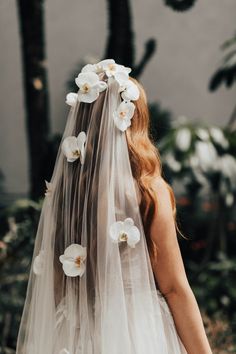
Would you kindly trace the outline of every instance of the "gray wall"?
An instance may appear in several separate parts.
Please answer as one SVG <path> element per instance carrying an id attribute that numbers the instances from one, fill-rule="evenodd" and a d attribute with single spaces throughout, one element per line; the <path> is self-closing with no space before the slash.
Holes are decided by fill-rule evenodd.
<path id="1" fill-rule="evenodd" d="M 191 118 L 218 124 L 225 124 L 235 104 L 236 89 L 228 91 L 222 88 L 216 93 L 212 94 L 207 91 L 208 80 L 220 61 L 221 55 L 219 48 L 221 43 L 232 35 L 235 29 L 236 7 L 236 0 L 198 0 L 196 6 L 188 12 L 183 14 L 175 13 L 170 9 L 164 6 L 162 0 L 132 0 L 137 48 L 137 59 L 141 56 L 143 49 L 143 43 L 150 37 L 158 38 L 159 47 L 158 52 L 147 67 L 142 79 L 150 101 L 159 100 L 163 106 L 172 110 L 176 116 L 185 115 Z M 98 58 L 102 56 L 105 44 L 107 19 L 106 14 L 105 0 L 88 1 L 69 0 L 51 0 L 46 2 L 46 29 L 52 125 L 54 132 L 62 131 L 65 125 L 68 108 L 64 103 L 64 98 L 67 91 L 66 82 L 79 59 L 89 55 Z M 1 127 L 0 132 L 1 145 L 0 154 L 0 169 L 4 172 L 6 180 L 6 190 L 11 193 L 26 193 L 28 189 L 28 176 L 27 151 L 25 131 L 20 48 L 16 5 L 14 0 L 0 0 L 0 65 L 1 69 L 0 90 Z"/>

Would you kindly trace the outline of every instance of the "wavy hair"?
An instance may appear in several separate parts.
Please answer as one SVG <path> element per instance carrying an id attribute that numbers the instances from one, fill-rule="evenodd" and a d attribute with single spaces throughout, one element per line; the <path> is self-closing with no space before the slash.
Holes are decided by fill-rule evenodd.
<path id="1" fill-rule="evenodd" d="M 160 155 L 158 150 L 154 144 L 153 138 L 150 135 L 150 120 L 146 94 L 142 85 L 135 79 L 132 78 L 131 79 L 139 88 L 140 92 L 140 96 L 138 100 L 134 102 L 136 107 L 131 126 L 126 131 L 126 137 L 128 145 L 129 154 L 133 176 L 137 183 L 141 195 L 140 206 L 140 210 L 148 246 L 151 258 L 155 256 L 155 245 L 151 239 L 150 234 L 150 228 L 154 215 L 158 200 L 157 200 L 153 186 L 153 182 L 156 177 L 160 175 L 163 179 L 162 172 L 162 165 Z M 181 234 L 176 221 L 176 201 L 172 187 L 164 180 L 169 191 L 172 207 L 176 230 Z"/>

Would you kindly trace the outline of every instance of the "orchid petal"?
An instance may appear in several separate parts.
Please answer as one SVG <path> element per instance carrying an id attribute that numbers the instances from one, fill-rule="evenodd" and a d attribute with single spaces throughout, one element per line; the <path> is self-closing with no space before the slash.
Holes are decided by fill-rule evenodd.
<path id="1" fill-rule="evenodd" d="M 85 152 L 85 148 L 86 136 L 85 132 L 80 132 L 77 138 L 78 147 L 80 151 L 81 155 L 80 153 L 80 161 L 82 165 L 84 162 Z"/>
<path id="2" fill-rule="evenodd" d="M 74 258 L 74 259 L 79 256 L 86 257 L 86 247 L 81 246 L 80 244 L 74 244 L 76 243 L 72 244 L 65 249 L 64 254 L 67 257 Z"/>
<path id="3" fill-rule="evenodd" d="M 67 260 L 67 257 L 63 254 L 64 255 L 60 255 L 59 258 L 60 262 L 62 263 Z"/>
<path id="4" fill-rule="evenodd" d="M 123 132 L 131 125 L 131 121 L 130 119 L 126 120 L 128 119 L 120 119 L 120 118 L 117 113 L 118 112 L 114 112 L 113 115 L 113 119 L 115 124 L 117 128 Z"/>
<path id="5" fill-rule="evenodd" d="M 191 143 L 191 133 L 189 129 L 184 127 L 185 128 L 182 128 L 177 131 L 175 140 L 177 148 L 182 151 L 188 151 L 189 148 Z"/>
<path id="6" fill-rule="evenodd" d="M 73 155 L 73 151 L 79 150 L 78 149 L 77 141 L 76 137 L 72 136 L 70 137 L 65 138 L 63 142 L 61 147 L 62 151 L 66 157 L 68 162 L 74 162 L 78 157 Z"/>
<path id="7" fill-rule="evenodd" d="M 75 262 L 71 261 L 67 261 L 67 260 L 63 262 L 63 266 L 62 267 L 64 272 L 67 276 L 74 277 L 78 276 L 81 274 L 81 270 L 80 267 L 77 266 Z"/>
<path id="8" fill-rule="evenodd" d="M 128 238 L 127 242 L 130 247 L 135 247 L 136 243 L 140 240 L 140 233 L 139 229 L 135 226 L 132 226 L 129 230 L 128 234 Z"/>
<path id="9" fill-rule="evenodd" d="M 207 130 L 203 128 L 200 127 L 196 129 L 196 134 L 200 139 L 204 141 L 208 141 L 209 139 L 209 134 Z"/>
<path id="10" fill-rule="evenodd" d="M 130 80 L 127 81 L 129 82 L 124 83 L 125 90 L 121 93 L 121 97 L 125 100 L 138 100 L 138 99 L 140 95 L 139 89 L 137 85 L 133 82 Z"/>
<path id="11" fill-rule="evenodd" d="M 87 84 L 92 87 L 93 86 L 94 86 L 98 83 L 99 79 L 99 76 L 94 72 L 83 72 L 85 73 L 80 73 L 76 79 L 75 80 L 76 83 L 79 88 L 80 88 L 84 85 Z"/>
<path id="12" fill-rule="evenodd" d="M 126 218 L 124 221 L 124 228 L 127 228 L 125 227 L 129 228 L 133 226 L 134 224 L 134 222 L 132 218 Z"/>
<path id="13" fill-rule="evenodd" d="M 114 222 L 110 227 L 109 233 L 111 238 L 113 241 L 114 242 L 118 242 L 120 233 L 121 232 L 123 227 L 123 222 L 121 221 L 117 221 L 119 222 Z"/>
<path id="14" fill-rule="evenodd" d="M 40 250 L 39 254 L 35 257 L 33 264 L 33 271 L 36 275 L 40 275 L 43 271 L 45 260 L 45 254 L 44 250 Z"/>
<path id="15" fill-rule="evenodd" d="M 74 107 L 78 101 L 78 94 L 76 93 L 71 93 L 73 92 L 69 93 L 66 96 L 66 103 L 71 106 Z"/>
<path id="16" fill-rule="evenodd" d="M 118 72 L 114 74 L 115 79 L 119 84 L 121 86 L 125 86 L 127 82 L 128 80 L 129 82 L 129 77 L 127 73 L 128 72 Z"/>
<path id="17" fill-rule="evenodd" d="M 117 70 L 115 71 L 119 72 L 123 72 L 127 74 L 128 74 L 132 71 L 131 68 L 127 67 L 126 67 L 123 65 L 117 64 Z"/>
<path id="18" fill-rule="evenodd" d="M 84 144 L 86 141 L 86 133 L 83 131 L 81 131 L 77 137 L 77 142 L 80 149 Z"/>
<path id="19" fill-rule="evenodd" d="M 115 63 L 114 59 L 105 59 L 101 61 L 97 64 L 97 65 L 103 68 L 107 67 L 109 64 L 115 64 Z"/>
<path id="20" fill-rule="evenodd" d="M 99 92 L 101 92 L 105 90 L 106 88 L 107 90 L 107 86 L 108 87 L 106 82 L 102 81 L 99 81 L 98 86 Z"/>
<path id="21" fill-rule="evenodd" d="M 88 64 L 84 66 L 81 71 L 82 73 L 89 72 L 96 72 L 96 65 L 92 64 Z"/>
<path id="22" fill-rule="evenodd" d="M 87 103 L 91 103 L 95 101 L 98 98 L 99 94 L 99 88 L 97 87 L 91 87 L 89 91 L 90 92 L 84 93 L 81 91 L 78 92 L 78 100 L 81 102 Z"/>

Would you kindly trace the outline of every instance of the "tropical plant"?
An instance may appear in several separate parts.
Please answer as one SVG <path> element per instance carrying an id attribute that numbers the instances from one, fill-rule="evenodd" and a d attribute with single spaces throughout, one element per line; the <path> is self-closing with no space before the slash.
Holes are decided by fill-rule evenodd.
<path id="1" fill-rule="evenodd" d="M 216 90 L 224 83 L 227 88 L 231 88 L 236 81 L 236 32 L 230 39 L 226 41 L 222 44 L 221 49 L 224 53 L 224 54 L 223 58 L 219 67 L 212 77 L 209 84 L 209 87 L 211 91 L 215 91 Z"/>
<path id="2" fill-rule="evenodd" d="M 222 44 L 221 48 L 225 54 L 223 58 L 220 66 L 217 70 L 212 77 L 210 81 L 209 86 L 210 91 L 216 91 L 220 86 L 224 84 L 227 88 L 231 88 L 236 82 L 236 32 L 233 36 Z M 236 120 L 236 106 L 235 106 L 229 120 L 227 125 L 231 130 L 235 130 L 234 124 Z"/>
<path id="3" fill-rule="evenodd" d="M 0 353 L 7 353 L 15 347 L 17 334 L 23 307 L 30 266 L 34 243 L 34 238 L 36 233 L 39 216 L 41 208 L 41 203 L 37 203 L 29 200 L 18 200 L 10 207 L 2 211 L 0 215 L 1 232 L 0 235 L 0 277 L 1 281 L 0 286 Z"/>

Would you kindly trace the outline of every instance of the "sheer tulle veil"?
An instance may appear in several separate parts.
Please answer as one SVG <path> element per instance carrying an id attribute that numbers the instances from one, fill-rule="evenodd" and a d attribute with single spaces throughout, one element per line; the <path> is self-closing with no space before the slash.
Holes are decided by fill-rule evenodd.
<path id="1" fill-rule="evenodd" d="M 164 299 L 156 288 L 148 251 L 139 207 L 137 191 L 131 168 L 125 130 L 132 124 L 132 116 L 138 95 L 137 88 L 130 84 L 129 69 L 117 64 L 112 60 L 106 60 L 97 65 L 87 65 L 77 79 L 78 92 L 67 95 L 67 102 L 71 107 L 50 183 L 48 183 L 37 232 L 26 298 L 19 331 L 16 354 L 174 354 L 181 354 L 186 352 L 176 332 L 172 316 Z"/>

